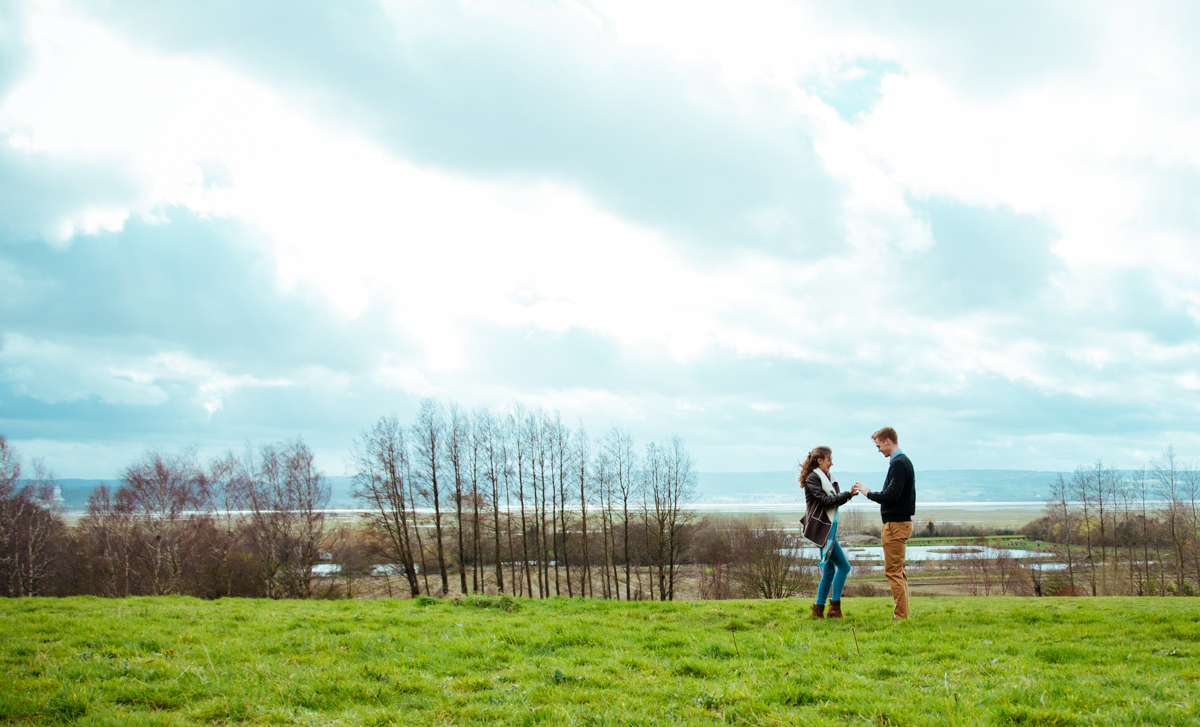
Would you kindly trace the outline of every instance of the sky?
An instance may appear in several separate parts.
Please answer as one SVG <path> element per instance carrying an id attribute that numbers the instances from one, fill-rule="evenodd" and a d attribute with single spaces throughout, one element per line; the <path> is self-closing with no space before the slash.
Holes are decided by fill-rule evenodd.
<path id="1" fill-rule="evenodd" d="M 203 453 L 303 435 L 328 474 L 344 475 L 352 439 L 385 413 L 410 419 L 424 396 L 469 407 L 541 406 L 598 434 L 617 424 L 644 441 L 682 436 L 703 471 L 789 470 L 810 447 L 829 444 L 844 469 L 882 468 L 868 435 L 890 424 L 919 469 L 1065 469 L 1096 460 L 1136 468 L 1172 445 L 1183 459 L 1200 457 L 1200 5 L 1187 2 L 759 2 L 311 0 L 15 0 L 0 4 L 0 430 L 25 458 L 43 457 L 60 477 L 110 477 L 149 448 L 197 447 Z"/>

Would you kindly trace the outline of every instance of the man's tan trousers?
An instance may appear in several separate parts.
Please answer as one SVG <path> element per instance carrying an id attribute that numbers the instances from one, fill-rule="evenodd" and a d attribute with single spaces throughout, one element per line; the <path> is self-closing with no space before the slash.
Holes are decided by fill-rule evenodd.
<path id="1" fill-rule="evenodd" d="M 882 545 L 885 563 L 885 572 L 895 603 L 894 618 L 904 619 L 909 617 L 909 593 L 905 569 L 906 547 L 913 530 L 912 522 L 889 522 L 882 525 Z"/>

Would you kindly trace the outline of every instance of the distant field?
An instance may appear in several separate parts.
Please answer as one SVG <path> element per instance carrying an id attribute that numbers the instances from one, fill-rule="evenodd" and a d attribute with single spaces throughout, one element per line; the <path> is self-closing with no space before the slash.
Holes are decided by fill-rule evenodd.
<path id="1" fill-rule="evenodd" d="M 230 722 L 289 724 L 848 724 L 1200 724 L 1200 608 L 1190 599 L 915 599 L 911 622 L 892 623 L 887 599 L 846 599 L 844 622 L 807 620 L 808 601 L 736 601 L 665 604 L 570 600 L 520 601 L 484 597 L 464 600 L 292 602 L 171 598 L 28 600 L 0 601 L 0 653 L 5 679 L 0 689 L 0 720 L 20 724 L 202 724 Z"/>

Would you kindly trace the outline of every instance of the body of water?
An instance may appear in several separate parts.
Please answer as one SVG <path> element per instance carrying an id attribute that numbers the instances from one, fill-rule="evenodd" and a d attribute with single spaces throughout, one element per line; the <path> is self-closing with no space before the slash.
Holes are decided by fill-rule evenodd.
<path id="1" fill-rule="evenodd" d="M 975 546 L 960 546 L 940 545 L 938 546 L 909 546 L 906 551 L 906 562 L 915 562 L 945 560 L 967 557 L 979 557 L 996 558 L 1002 552 L 1015 560 L 1027 560 L 1053 556 L 1053 553 L 1033 550 L 1015 549 L 982 548 Z M 883 548 L 879 546 L 865 546 L 859 547 L 843 545 L 843 549 L 851 560 L 877 560 L 883 562 Z M 805 555 L 815 558 L 818 553 L 817 549 L 805 548 Z"/>

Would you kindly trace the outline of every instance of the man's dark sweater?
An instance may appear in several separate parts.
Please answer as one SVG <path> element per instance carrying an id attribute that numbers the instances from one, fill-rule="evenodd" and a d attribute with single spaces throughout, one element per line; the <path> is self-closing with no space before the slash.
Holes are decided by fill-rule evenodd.
<path id="1" fill-rule="evenodd" d="M 883 489 L 870 492 L 867 497 L 881 505 L 882 522 L 910 522 L 915 511 L 915 477 L 913 465 L 907 456 L 902 451 L 891 460 Z"/>

